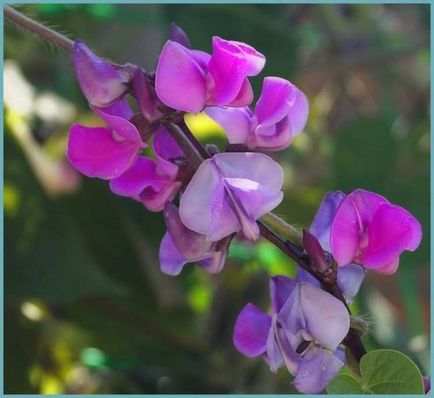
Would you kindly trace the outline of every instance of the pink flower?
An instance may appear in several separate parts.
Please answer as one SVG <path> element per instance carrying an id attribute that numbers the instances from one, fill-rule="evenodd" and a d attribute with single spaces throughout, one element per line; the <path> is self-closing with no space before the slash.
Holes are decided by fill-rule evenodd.
<path id="1" fill-rule="evenodd" d="M 386 199 L 378 194 L 359 189 L 352 192 L 344 198 L 336 212 L 331 228 L 330 241 L 332 253 L 339 266 L 344 266 L 353 262 L 357 262 L 368 268 L 384 274 L 391 274 L 397 271 L 399 263 L 399 256 L 404 250 L 413 251 L 419 246 L 422 236 L 422 227 L 416 218 L 406 210 L 396 205 L 392 204 Z"/>
<path id="2" fill-rule="evenodd" d="M 293 138 L 303 130 L 307 121 L 309 106 L 307 98 L 295 85 L 284 79 L 276 77 L 265 77 L 261 95 L 256 105 L 254 113 L 249 107 L 237 108 L 231 108 L 211 107 L 206 109 L 206 113 L 224 129 L 228 137 L 229 143 L 246 145 L 250 150 L 283 150 L 291 143 Z"/>
<path id="3" fill-rule="evenodd" d="M 265 57 L 250 46 L 244 43 L 225 40 L 214 36 L 212 42 L 213 50 L 212 55 L 196 50 L 192 50 L 173 40 L 167 41 L 160 55 L 156 71 L 156 91 L 159 98 L 164 104 L 177 110 L 194 113 L 198 113 L 206 107 L 212 105 L 225 106 L 244 106 L 250 104 L 253 99 L 253 92 L 247 77 L 257 75 L 262 69 L 265 63 Z"/>

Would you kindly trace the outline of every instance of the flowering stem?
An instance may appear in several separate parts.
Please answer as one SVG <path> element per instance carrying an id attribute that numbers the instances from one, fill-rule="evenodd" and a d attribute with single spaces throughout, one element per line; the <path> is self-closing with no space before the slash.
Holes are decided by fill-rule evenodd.
<path id="1" fill-rule="evenodd" d="M 42 39 L 54 45 L 67 51 L 72 52 L 74 43 L 74 41 L 46 26 L 26 16 L 12 7 L 8 5 L 4 5 L 4 15 L 8 20 L 21 27 L 35 34 Z"/>
<path id="2" fill-rule="evenodd" d="M 258 222 L 261 235 L 279 248 L 300 266 L 320 281 L 327 291 L 343 302 L 350 314 L 350 310 L 342 293 L 336 282 L 336 272 L 332 267 L 326 275 L 317 271 L 312 265 L 309 257 L 303 247 L 303 236 L 297 229 L 272 213 L 263 216 Z M 161 122 L 167 129 L 183 151 L 194 169 L 198 168 L 203 161 L 210 156 L 206 150 L 194 136 L 182 118 L 174 122 L 171 118 L 162 117 Z M 37 35 L 48 42 L 67 51 L 72 52 L 74 41 L 34 20 L 24 15 L 10 6 L 4 5 L 4 15 L 8 20 L 25 29 Z M 355 328 L 350 328 L 349 332 L 344 340 L 344 344 L 348 347 L 355 360 L 359 362 L 366 351 L 360 338 L 360 334 Z"/>

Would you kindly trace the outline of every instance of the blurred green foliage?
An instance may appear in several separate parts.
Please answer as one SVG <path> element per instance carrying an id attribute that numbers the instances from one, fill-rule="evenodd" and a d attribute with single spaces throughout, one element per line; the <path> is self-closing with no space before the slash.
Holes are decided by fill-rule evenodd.
<path id="1" fill-rule="evenodd" d="M 267 241 L 254 246 L 234 242 L 224 272 L 213 277 L 189 265 L 177 279 L 166 276 L 159 271 L 158 246 L 164 230 L 161 214 L 151 213 L 135 202 L 112 195 L 104 181 L 83 179 L 68 186 L 68 174 L 63 174 L 65 139 L 73 121 L 95 122 L 74 80 L 69 55 L 47 46 L 34 37 L 5 24 L 5 60 L 23 75 L 33 94 L 21 93 L 9 74 L 17 99 L 6 102 L 5 127 L 5 393 L 292 393 L 291 376 L 284 369 L 273 375 L 262 361 L 243 358 L 230 342 L 235 316 L 248 300 L 265 309 L 269 305 L 267 277 L 276 274 L 295 275 L 295 265 Z M 209 50 L 212 35 L 248 42 L 267 56 L 267 65 L 261 76 L 278 75 L 295 82 L 309 96 L 311 112 L 306 132 L 296 138 L 288 150 L 273 155 L 285 169 L 285 199 L 276 212 L 294 225 L 308 226 L 324 194 L 330 190 L 346 191 L 359 187 L 378 192 L 413 212 L 423 224 L 425 238 L 417 252 L 404 254 L 399 272 L 388 278 L 370 273 L 353 307 L 369 321 L 371 331 L 365 340 L 368 348 L 391 347 L 408 353 L 426 372 L 429 368 L 429 167 L 430 153 L 429 120 L 429 8 L 425 5 L 195 5 L 29 4 L 19 8 L 75 38 L 83 38 L 96 52 L 120 63 L 131 62 L 152 69 L 173 20 L 187 31 L 195 48 Z M 201 140 L 224 145 L 223 137 L 210 122 L 200 118 L 192 128 Z M 73 112 L 44 112 L 64 101 Z M 56 97 L 48 104 L 40 99 L 49 92 Z M 260 90 L 261 77 L 253 80 L 256 93 Z M 20 109 L 27 100 L 30 104 L 27 110 Z"/>

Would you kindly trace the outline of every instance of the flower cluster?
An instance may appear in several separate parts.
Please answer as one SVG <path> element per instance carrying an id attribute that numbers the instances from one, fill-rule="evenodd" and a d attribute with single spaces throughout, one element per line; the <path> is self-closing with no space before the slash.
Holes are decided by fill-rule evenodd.
<path id="1" fill-rule="evenodd" d="M 274 151 L 286 149 L 297 134 L 301 133 L 307 121 L 309 108 L 306 96 L 293 83 L 278 77 L 264 77 L 260 98 L 252 108 L 253 93 L 249 79 L 259 74 L 265 65 L 265 56 L 245 43 L 213 37 L 211 54 L 192 48 L 187 35 L 179 28 L 173 25 L 171 38 L 161 50 L 155 72 L 148 73 L 136 65 L 118 65 L 97 57 L 81 40 L 74 43 L 73 61 L 77 79 L 92 110 L 107 127 L 87 127 L 75 123 L 70 130 L 67 155 L 72 165 L 86 176 L 108 180 L 111 192 L 136 200 L 152 211 L 163 211 L 167 231 L 162 239 L 159 254 L 161 270 L 168 275 L 178 275 L 187 263 L 196 263 L 211 274 L 222 271 L 231 239 L 239 238 L 253 242 L 259 239 L 261 232 L 258 220 L 282 202 L 283 171 L 271 157 L 256 151 Z M 340 192 L 328 193 L 323 200 L 309 230 L 304 233 L 303 247 L 297 247 L 301 262 L 307 258 L 311 268 L 299 267 L 296 280 L 281 275 L 270 279 L 272 311 L 267 315 L 250 303 L 242 310 L 236 321 L 233 340 L 237 350 L 249 357 L 263 356 L 273 372 L 283 365 L 295 376 L 293 385 L 303 393 L 320 393 L 346 362 L 342 343 L 350 328 L 349 314 L 346 306 L 357 293 L 368 269 L 388 275 L 397 270 L 401 253 L 405 250 L 414 251 L 422 238 L 421 225 L 409 212 L 375 193 L 357 189 L 346 195 Z M 185 133 L 184 112 L 198 113 L 203 111 L 226 131 L 231 152 L 203 151 L 200 166 L 195 165 L 187 149 L 172 130 Z M 342 296 L 338 298 L 325 291 L 322 282 L 331 276 Z M 185 139 L 194 147 L 198 144 L 191 136 Z"/>

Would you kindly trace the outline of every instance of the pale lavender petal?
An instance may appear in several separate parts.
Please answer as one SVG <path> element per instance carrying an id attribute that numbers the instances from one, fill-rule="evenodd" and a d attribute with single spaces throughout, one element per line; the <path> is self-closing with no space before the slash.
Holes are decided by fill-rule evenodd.
<path id="1" fill-rule="evenodd" d="M 320 288 L 321 286 L 320 282 L 306 270 L 299 266 L 297 268 L 296 280 L 299 282 L 306 282 L 316 287 Z"/>
<path id="2" fill-rule="evenodd" d="M 95 127 L 87 127 L 75 124 L 71 128 L 68 142 L 67 157 L 71 164 L 80 172 L 89 177 L 96 177 L 104 179 L 109 179 L 116 178 L 127 170 L 134 162 L 140 150 L 138 143 L 116 137 L 110 129 Z"/>
<path id="3" fill-rule="evenodd" d="M 292 135 L 295 136 L 302 132 L 307 123 L 309 112 L 309 103 L 307 98 L 304 93 L 294 86 L 295 88 L 295 94 L 291 101 L 291 106 L 288 114 L 288 118 L 290 123 Z"/>
<path id="4" fill-rule="evenodd" d="M 298 283 L 294 280 L 285 276 L 277 275 L 270 278 L 269 284 L 272 306 L 272 311 L 277 314 L 285 303 Z"/>
<path id="5" fill-rule="evenodd" d="M 205 113 L 221 126 L 220 127 L 227 133 L 229 143 L 234 144 L 246 144 L 249 137 L 251 126 L 251 120 L 252 114 L 248 107 L 240 108 L 207 107 Z"/>
<path id="6" fill-rule="evenodd" d="M 198 262 L 198 264 L 208 272 L 214 274 L 221 272 L 224 266 L 226 258 L 227 253 L 227 249 L 223 249 L 225 250 L 216 251 L 211 254 Z"/>
<path id="7" fill-rule="evenodd" d="M 155 84 L 157 94 L 160 100 L 166 105 L 175 109 L 187 112 L 198 113 L 204 108 L 206 100 L 206 82 L 203 71 L 191 55 L 189 50 L 180 44 L 170 40 L 164 46 L 160 55 L 156 71 Z"/>
<path id="8" fill-rule="evenodd" d="M 332 379 L 334 379 L 344 364 L 336 355 L 313 345 L 305 354 L 299 365 L 297 373 L 293 383 L 297 390 L 306 394 L 318 394 L 324 390 Z"/>
<path id="9" fill-rule="evenodd" d="M 156 103 L 157 99 L 154 90 L 151 86 L 143 70 L 139 68 L 137 68 L 134 73 L 133 80 L 133 92 L 140 110 L 144 117 L 150 122 L 155 120 L 162 116 L 162 114 L 159 110 Z"/>
<path id="10" fill-rule="evenodd" d="M 187 48 L 191 48 L 191 45 L 190 40 L 188 36 L 183 29 L 182 29 L 177 25 L 174 23 L 172 23 L 170 29 L 170 39 L 173 41 L 177 42 Z"/>
<path id="11" fill-rule="evenodd" d="M 324 250 L 330 251 L 330 229 L 336 213 L 336 211 L 342 201 L 346 195 L 339 191 L 334 192 L 330 192 L 325 195 L 319 207 L 312 223 L 309 229 L 310 232 L 316 236 Z"/>
<path id="12" fill-rule="evenodd" d="M 279 319 L 283 326 L 295 335 L 300 329 L 304 330 L 316 341 L 325 347 L 333 351 L 336 349 L 348 332 L 350 323 L 348 312 L 342 302 L 330 294 L 308 283 L 300 282 L 294 290 L 279 312 Z"/>
<path id="13" fill-rule="evenodd" d="M 164 218 L 166 226 L 175 244 L 182 255 L 187 259 L 191 261 L 195 261 L 207 255 L 213 249 L 213 243 L 206 239 L 206 235 L 200 234 L 189 229 L 181 222 L 178 209 L 172 202 L 166 202 L 164 209 Z M 217 261 L 217 258 L 212 259 Z"/>
<path id="14" fill-rule="evenodd" d="M 161 271 L 166 274 L 174 276 L 179 275 L 187 261 L 178 250 L 173 241 L 169 233 L 166 232 L 162 239 L 160 246 L 159 253 L 159 258 Z"/>
<path id="15" fill-rule="evenodd" d="M 362 190 L 355 190 L 344 198 L 336 212 L 332 225 L 330 235 L 330 245 L 333 256 L 339 266 L 343 266 L 353 262 L 360 245 L 362 237 L 380 205 L 389 201 L 377 194 Z"/>
<path id="16" fill-rule="evenodd" d="M 357 294 L 365 276 L 365 271 L 363 267 L 359 265 L 355 264 L 350 264 L 343 267 L 339 267 L 337 270 L 337 283 L 340 289 L 343 294 L 345 299 L 348 303 L 352 302 L 354 296 Z"/>
<path id="17" fill-rule="evenodd" d="M 172 201 L 178 192 L 182 184 L 180 181 L 174 181 L 170 179 L 164 179 L 157 184 L 153 186 L 149 186 L 144 189 L 139 196 L 139 198 L 143 205 L 149 210 L 155 212 L 161 211 L 163 209 L 166 202 Z"/>
<path id="18" fill-rule="evenodd" d="M 266 352 L 262 355 L 264 359 L 270 368 L 271 371 L 275 373 L 279 368 L 283 366 L 284 362 L 276 339 L 274 320 L 273 324 L 269 331 L 266 344 Z"/>
<path id="19" fill-rule="evenodd" d="M 361 253 L 361 261 L 364 266 L 381 272 L 384 265 L 388 264 L 409 247 L 414 250 L 420 242 L 421 238 L 421 227 L 418 221 L 406 210 L 398 206 L 384 203 L 380 205 L 369 225 L 368 231 L 369 237 L 369 243 L 367 248 Z M 413 236 L 416 231 L 416 238 Z"/>
<path id="20" fill-rule="evenodd" d="M 279 151 L 285 149 L 292 142 L 293 136 L 291 131 L 290 124 L 288 117 L 285 117 L 274 125 L 261 125 L 256 128 L 253 135 L 252 140 L 251 148 L 256 149 L 271 151 Z"/>
<path id="21" fill-rule="evenodd" d="M 267 340 L 271 324 L 271 316 L 263 312 L 249 302 L 244 308 L 238 316 L 235 323 L 233 338 L 233 342 L 236 348 L 243 354 L 248 357 L 255 357 L 263 354 L 266 350 Z"/>
<path id="22" fill-rule="evenodd" d="M 128 75 L 125 71 L 115 68 L 112 64 L 97 56 L 80 40 L 74 41 L 73 56 L 73 63 L 75 72 L 82 91 L 90 103 L 96 106 L 106 106 L 124 95 L 127 90 L 127 83 L 129 79 Z"/>

